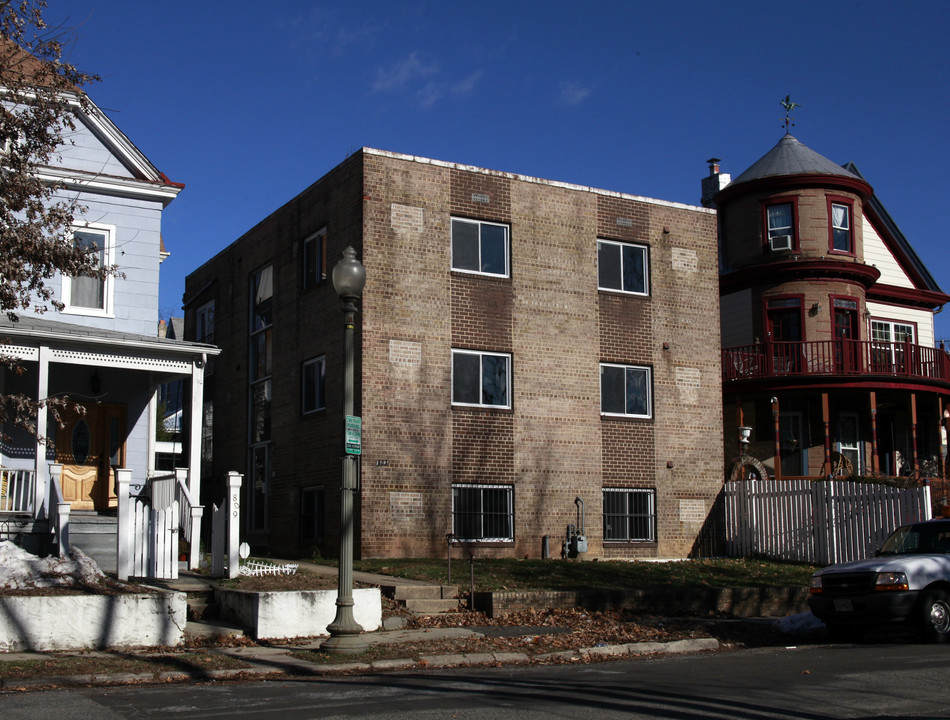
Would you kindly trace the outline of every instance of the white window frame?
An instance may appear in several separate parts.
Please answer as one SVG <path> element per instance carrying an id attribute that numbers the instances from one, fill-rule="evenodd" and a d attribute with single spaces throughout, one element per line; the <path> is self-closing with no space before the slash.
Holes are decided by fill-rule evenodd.
<path id="1" fill-rule="evenodd" d="M 795 205 L 792 201 L 783 201 L 769 204 L 765 209 L 768 238 L 770 242 L 773 238 L 788 235 L 791 239 L 791 243 L 794 248 L 794 241 Z M 790 211 L 790 224 L 786 225 L 772 225 L 773 216 L 768 210 L 782 206 L 788 206 Z"/>
<path id="2" fill-rule="evenodd" d="M 854 245 L 854 238 L 851 226 L 851 221 L 852 207 L 848 204 L 832 201 L 830 204 L 831 212 L 830 223 L 832 231 L 832 246 L 831 251 L 850 254 L 854 254 L 855 250 Z M 846 234 L 848 247 L 843 249 L 835 247 L 836 243 L 836 232 L 842 232 Z M 835 208 L 842 208 L 845 213 L 845 220 L 846 224 L 842 226 L 835 224 L 834 215 Z"/>
<path id="3" fill-rule="evenodd" d="M 454 483 L 452 483 L 452 527 L 455 541 L 493 543 L 502 542 L 514 542 L 514 486 L 507 484 Z M 457 532 L 459 528 L 457 523 L 456 490 L 500 490 L 505 491 L 507 504 L 506 513 L 509 532 L 508 536 L 486 536 L 484 532 L 484 496 L 480 497 L 481 508 L 478 521 L 483 531 L 476 537 L 465 537 Z"/>
<path id="4" fill-rule="evenodd" d="M 303 362 L 301 368 L 301 412 L 305 415 L 309 415 L 325 409 L 325 384 L 326 356 L 322 355 Z M 307 409 L 307 398 L 305 380 L 306 374 L 310 368 L 317 368 L 317 374 L 315 378 L 315 388 L 319 397 L 315 398 L 314 408 Z"/>
<path id="5" fill-rule="evenodd" d="M 598 238 L 597 242 L 598 258 L 598 289 L 607 291 L 639 296 L 650 296 L 650 259 L 649 246 L 637 243 L 623 242 Z M 617 246 L 619 250 L 620 272 L 621 287 L 612 287 L 601 284 L 600 261 L 600 251 L 602 246 Z M 643 290 L 626 289 L 622 287 L 624 275 L 623 268 L 623 257 L 625 247 L 640 251 L 643 264 Z"/>
<path id="6" fill-rule="evenodd" d="M 452 349 L 452 368 L 451 389 L 452 405 L 464 407 L 477 407 L 497 409 L 510 409 L 512 405 L 512 354 L 472 350 Z M 492 357 L 504 358 L 507 362 L 506 392 L 507 404 L 495 404 L 482 402 L 472 403 L 457 401 L 455 397 L 455 358 L 460 355 L 469 355 L 481 358 Z M 484 380 L 484 362 L 479 362 L 479 396 L 481 399 Z"/>
<path id="7" fill-rule="evenodd" d="M 103 307 L 99 308 L 75 305 L 71 304 L 72 282 L 73 278 L 67 275 L 62 276 L 62 301 L 64 306 L 62 310 L 64 314 L 114 318 L 114 276 L 110 274 L 103 279 Z M 72 225 L 70 231 L 70 241 L 75 243 L 75 232 L 80 231 L 87 231 L 104 235 L 103 267 L 112 267 L 115 263 L 115 246 L 116 226 L 99 223 L 82 223 Z"/>
<path id="8" fill-rule="evenodd" d="M 602 488 L 603 494 L 603 503 L 604 543 L 657 542 L 657 509 L 656 498 L 657 494 L 655 488 Z M 622 533 L 625 537 L 608 537 L 607 528 L 607 497 L 612 494 L 622 494 L 626 496 L 624 500 L 625 512 L 610 514 L 622 519 L 624 526 Z M 631 518 L 644 518 L 648 528 L 647 537 L 633 537 L 630 531 L 630 522 Z M 635 495 L 647 497 L 648 514 L 630 512 L 630 498 Z"/>
<path id="9" fill-rule="evenodd" d="M 645 366 L 610 363 L 600 363 L 600 370 L 601 394 L 601 415 L 607 417 L 623 417 L 649 419 L 652 418 L 653 405 L 652 382 L 652 368 Z M 624 404 L 626 409 L 626 379 L 628 370 L 641 371 L 645 374 L 646 399 L 647 411 L 645 414 L 627 412 L 619 413 L 603 411 L 603 372 L 605 368 L 622 368 L 624 371 Z"/>
<path id="10" fill-rule="evenodd" d="M 452 270 L 456 272 L 503 278 L 510 277 L 510 226 L 503 223 L 476 220 L 452 216 L 450 226 L 450 242 L 452 258 L 451 263 Z M 504 232 L 504 254 L 505 270 L 500 273 L 487 272 L 479 269 L 463 268 L 456 266 L 454 228 L 456 223 L 474 224 L 478 227 L 479 247 L 479 268 L 481 267 L 482 248 L 481 243 L 481 227 L 488 226 L 502 228 Z"/>

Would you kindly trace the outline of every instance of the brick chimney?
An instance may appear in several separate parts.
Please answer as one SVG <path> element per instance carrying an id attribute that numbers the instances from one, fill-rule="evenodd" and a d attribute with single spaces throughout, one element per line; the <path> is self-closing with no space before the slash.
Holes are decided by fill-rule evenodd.
<path id="1" fill-rule="evenodd" d="M 715 195 L 729 184 L 731 180 L 731 176 L 726 173 L 721 173 L 719 169 L 720 158 L 710 158 L 707 162 L 709 165 L 709 176 L 702 178 L 702 205 L 708 208 L 714 208 L 715 206 L 713 199 Z"/>

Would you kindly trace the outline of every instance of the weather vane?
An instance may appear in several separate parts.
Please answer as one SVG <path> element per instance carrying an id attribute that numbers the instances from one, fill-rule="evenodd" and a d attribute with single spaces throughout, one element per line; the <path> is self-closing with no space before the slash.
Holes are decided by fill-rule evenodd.
<path id="1" fill-rule="evenodd" d="M 790 113 L 796 108 L 801 106 L 801 105 L 790 100 L 790 95 L 786 95 L 785 99 L 779 102 L 785 110 L 785 116 L 784 125 L 787 134 L 791 126 L 795 126 L 791 120 Z"/>

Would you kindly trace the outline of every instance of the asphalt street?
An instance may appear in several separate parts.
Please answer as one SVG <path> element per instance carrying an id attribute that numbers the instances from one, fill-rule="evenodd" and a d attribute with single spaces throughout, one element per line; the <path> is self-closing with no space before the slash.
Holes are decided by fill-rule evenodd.
<path id="1" fill-rule="evenodd" d="M 713 718 L 816 720 L 824 718 L 950 718 L 950 646 L 889 643 L 862 645 L 824 645 L 795 648 L 773 648 L 587 664 L 447 670 L 338 678 L 164 687 L 134 687 L 4 694 L 0 699 L 3 720 L 89 720 L 236 718 L 242 720 L 300 720 L 310 718 L 451 718 L 485 720 L 523 718 Z"/>

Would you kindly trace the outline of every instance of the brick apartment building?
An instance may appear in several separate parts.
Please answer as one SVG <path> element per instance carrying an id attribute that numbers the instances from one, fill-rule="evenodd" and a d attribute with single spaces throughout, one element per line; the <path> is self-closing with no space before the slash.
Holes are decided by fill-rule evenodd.
<path id="1" fill-rule="evenodd" d="M 283 553 L 336 552 L 342 437 L 342 305 L 328 278 L 344 247 L 353 246 L 367 271 L 356 329 L 356 407 L 363 429 L 355 548 L 362 557 L 443 555 L 448 532 L 485 555 L 539 557 L 545 536 L 556 556 L 571 524 L 588 538 L 587 558 L 681 557 L 691 552 L 722 481 L 722 431 L 716 217 L 713 210 L 363 148 L 189 275 L 186 287 L 186 337 L 216 343 L 222 350 L 205 382 L 207 497 L 222 495 L 214 484 L 229 470 L 244 471 L 243 533 L 254 548 Z"/>

